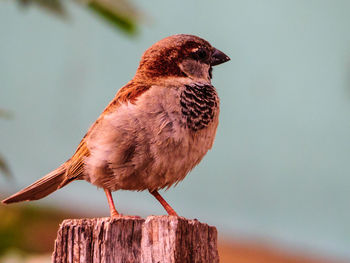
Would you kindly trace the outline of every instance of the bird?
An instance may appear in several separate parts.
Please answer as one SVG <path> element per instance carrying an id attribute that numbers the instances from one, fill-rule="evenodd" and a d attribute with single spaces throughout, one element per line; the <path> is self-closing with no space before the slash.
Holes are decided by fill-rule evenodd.
<path id="1" fill-rule="evenodd" d="M 72 157 L 57 168 L 32 184 L 2 201 L 2 203 L 7 204 L 24 201 L 38 200 L 76 180 L 85 180 L 98 187 L 104 189 L 108 201 L 110 214 L 113 219 L 123 216 L 116 210 L 111 192 L 121 190 L 141 191 L 148 190 L 160 203 L 170 216 L 179 216 L 159 193 L 159 189 L 167 189 L 183 180 L 188 173 L 198 164 L 213 145 L 219 121 L 220 102 L 216 89 L 211 83 L 212 75 L 212 67 L 231 60 L 226 54 L 212 46 L 209 42 L 195 35 L 177 34 L 165 38 L 155 43 L 143 53 L 137 70 L 133 78 L 117 92 L 115 96 L 102 113 L 92 125 L 81 141 Z"/>

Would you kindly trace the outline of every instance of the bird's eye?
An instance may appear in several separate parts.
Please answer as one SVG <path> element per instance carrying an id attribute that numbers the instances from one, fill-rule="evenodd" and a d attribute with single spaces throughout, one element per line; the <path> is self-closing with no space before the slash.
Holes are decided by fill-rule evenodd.
<path id="1" fill-rule="evenodd" d="M 205 49 L 201 48 L 200 48 L 194 52 L 193 55 L 195 59 L 202 60 L 206 60 L 208 57 L 208 53 Z"/>

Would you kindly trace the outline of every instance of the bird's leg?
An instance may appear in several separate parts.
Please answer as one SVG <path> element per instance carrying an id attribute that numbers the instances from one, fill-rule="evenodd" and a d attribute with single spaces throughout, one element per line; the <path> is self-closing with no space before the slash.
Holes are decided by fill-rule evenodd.
<path id="1" fill-rule="evenodd" d="M 118 217 L 120 216 L 115 207 L 112 195 L 111 194 L 110 190 L 104 189 L 105 193 L 107 197 L 108 202 L 110 210 L 110 214 L 112 218 L 114 217 Z"/>
<path id="2" fill-rule="evenodd" d="M 149 191 L 161 204 L 167 212 L 170 215 L 174 216 L 178 216 L 176 212 L 174 210 L 163 198 L 158 192 L 157 190 L 152 190 L 154 191 L 149 190 Z"/>

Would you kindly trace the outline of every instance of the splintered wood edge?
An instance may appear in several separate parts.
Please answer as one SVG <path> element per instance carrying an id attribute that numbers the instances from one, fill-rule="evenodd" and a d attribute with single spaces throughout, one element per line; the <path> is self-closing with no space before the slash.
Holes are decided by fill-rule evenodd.
<path id="1" fill-rule="evenodd" d="M 184 217 L 173 216 L 165 215 L 152 215 L 145 218 L 130 216 L 122 216 L 118 218 L 105 217 L 97 218 L 91 218 L 71 219 L 67 219 L 63 220 L 61 224 L 60 223 L 59 228 L 66 226 L 75 225 L 84 225 L 87 223 L 92 223 L 97 224 L 103 222 L 113 223 L 118 221 L 133 220 L 139 221 L 140 220 L 144 221 L 145 223 L 150 221 L 153 220 L 178 220 L 185 221 L 192 225 L 196 225 L 197 224 L 209 227 L 210 228 L 215 228 L 215 226 L 207 225 L 209 224 L 201 222 L 197 219 L 188 219 Z"/>

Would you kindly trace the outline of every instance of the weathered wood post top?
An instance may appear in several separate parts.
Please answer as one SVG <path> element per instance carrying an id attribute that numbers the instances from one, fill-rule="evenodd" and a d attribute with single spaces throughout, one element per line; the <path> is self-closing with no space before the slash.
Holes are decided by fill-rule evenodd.
<path id="1" fill-rule="evenodd" d="M 140 263 L 215 263 L 219 262 L 219 258 L 217 248 L 217 232 L 216 228 L 199 222 L 198 220 L 189 220 L 181 217 L 171 216 L 150 216 L 145 219 L 133 217 L 109 218 L 77 219 L 72 219 L 64 220 L 60 226 L 55 244 L 55 247 L 51 262 L 58 263 Z"/>

